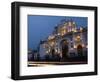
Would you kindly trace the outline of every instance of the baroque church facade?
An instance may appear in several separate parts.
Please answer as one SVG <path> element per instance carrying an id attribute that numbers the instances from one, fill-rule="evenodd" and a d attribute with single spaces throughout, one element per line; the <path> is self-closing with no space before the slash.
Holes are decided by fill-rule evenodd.
<path id="1" fill-rule="evenodd" d="M 72 20 L 67 20 L 69 21 L 65 21 L 61 24 L 56 26 L 51 34 L 52 35 L 50 35 L 44 40 L 40 41 L 39 48 L 38 46 L 38 51 L 40 59 L 45 59 L 45 56 L 52 57 L 50 58 L 57 56 L 55 57 L 65 58 L 70 57 L 83 56 L 87 55 L 87 44 L 88 46 L 87 39 L 87 28 L 85 27 L 77 27 L 77 26 L 76 22 Z"/>

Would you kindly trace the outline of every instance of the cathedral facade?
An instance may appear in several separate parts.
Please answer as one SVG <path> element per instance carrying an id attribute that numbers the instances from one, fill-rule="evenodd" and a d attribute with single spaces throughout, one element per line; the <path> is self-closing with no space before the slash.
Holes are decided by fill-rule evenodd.
<path id="1" fill-rule="evenodd" d="M 79 56 L 83 56 L 87 55 L 87 45 L 88 47 L 87 38 L 87 28 L 85 27 L 77 27 L 77 25 L 75 21 L 69 20 L 70 21 L 65 21 L 65 22 L 61 24 L 56 26 L 51 34 L 52 35 L 50 35 L 44 40 L 40 41 L 39 47 L 38 50 L 39 55 L 40 59 L 45 59 L 46 56 L 51 57 L 51 58 L 56 56 L 57 57 L 61 58 L 74 57 Z"/>

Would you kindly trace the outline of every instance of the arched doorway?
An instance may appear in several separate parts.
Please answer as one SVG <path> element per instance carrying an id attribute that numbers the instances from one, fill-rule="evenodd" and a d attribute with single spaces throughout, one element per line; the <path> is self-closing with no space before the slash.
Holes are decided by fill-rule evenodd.
<path id="1" fill-rule="evenodd" d="M 68 41 L 65 39 L 61 41 L 61 45 L 62 53 L 62 57 L 63 59 L 67 59 L 68 57 Z"/>
<path id="2" fill-rule="evenodd" d="M 83 48 L 81 44 L 80 43 L 77 47 L 77 51 L 78 55 L 82 56 L 83 54 Z"/>

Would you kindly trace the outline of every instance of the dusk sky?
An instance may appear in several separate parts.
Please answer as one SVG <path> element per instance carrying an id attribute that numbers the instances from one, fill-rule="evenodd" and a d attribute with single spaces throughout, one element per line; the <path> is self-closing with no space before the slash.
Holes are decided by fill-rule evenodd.
<path id="1" fill-rule="evenodd" d="M 37 49 L 38 43 L 39 45 L 40 40 L 45 40 L 45 38 L 49 36 L 52 32 L 53 31 L 55 26 L 61 22 L 61 20 L 65 19 L 66 17 L 66 20 L 70 20 L 71 19 L 76 22 L 77 26 L 77 27 L 84 26 L 82 27 L 87 27 L 88 23 L 87 17 L 72 17 L 58 16 L 45 16 L 33 15 L 29 15 L 28 18 L 28 49 L 33 49 L 33 50 Z"/>

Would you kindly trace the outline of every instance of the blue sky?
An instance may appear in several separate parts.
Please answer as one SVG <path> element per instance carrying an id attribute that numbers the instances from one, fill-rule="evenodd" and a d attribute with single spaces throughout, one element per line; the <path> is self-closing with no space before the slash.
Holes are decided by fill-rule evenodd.
<path id="1" fill-rule="evenodd" d="M 61 22 L 61 20 L 65 19 L 66 17 L 66 20 L 70 20 L 71 19 L 76 22 L 77 26 L 77 27 L 84 26 L 82 27 L 87 27 L 88 23 L 87 17 L 72 17 L 58 16 L 49 16 L 35 15 L 28 15 L 28 49 L 36 49 L 38 44 L 39 44 L 40 40 L 44 40 L 45 38 L 51 34 L 54 29 L 55 26 Z"/>

